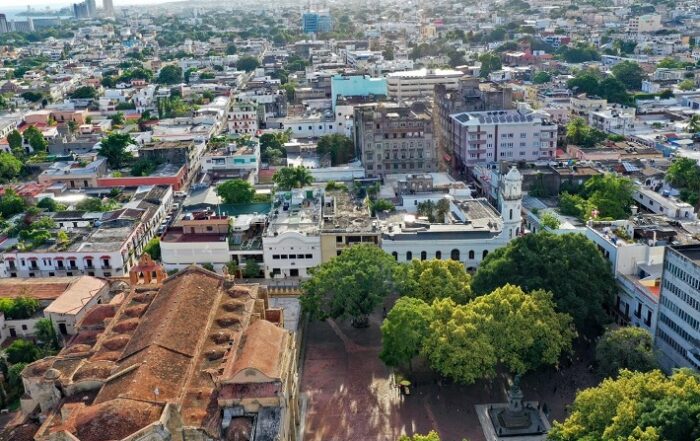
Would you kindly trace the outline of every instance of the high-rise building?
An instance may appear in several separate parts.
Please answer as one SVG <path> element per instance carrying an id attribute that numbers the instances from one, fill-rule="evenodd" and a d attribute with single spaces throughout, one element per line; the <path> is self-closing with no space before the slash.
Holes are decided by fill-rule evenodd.
<path id="1" fill-rule="evenodd" d="M 102 0 L 103 2 L 103 6 L 104 14 L 108 16 L 114 16 L 115 13 L 114 10 L 113 0 Z"/>
<path id="2" fill-rule="evenodd" d="M 96 0 L 85 0 L 85 2 L 88 12 L 89 17 L 95 17 L 97 12 L 96 4 Z"/>
<path id="3" fill-rule="evenodd" d="M 455 170 L 457 164 L 454 160 L 454 149 L 451 143 L 452 139 L 451 131 L 452 127 L 451 115 L 462 112 L 488 111 L 499 110 L 508 110 L 513 108 L 512 88 L 490 83 L 481 83 L 478 77 L 463 76 L 458 81 L 457 85 L 443 84 L 436 85 L 434 89 L 434 109 L 433 114 L 436 139 L 440 158 L 448 170 Z"/>
<path id="4" fill-rule="evenodd" d="M 303 14 L 302 19 L 302 26 L 304 33 L 326 33 L 332 31 L 332 19 L 328 11 L 310 11 Z"/>
<path id="5" fill-rule="evenodd" d="M 406 173 L 427 173 L 437 171 L 437 155 L 433 137 L 432 120 L 419 102 L 410 107 L 387 104 L 356 106 L 354 115 L 356 147 L 361 156 L 368 177 L 381 177 L 387 174 Z"/>
<path id="6" fill-rule="evenodd" d="M 658 317 L 655 339 L 655 345 L 658 351 L 661 367 L 668 372 L 675 368 L 686 367 L 700 370 L 700 244 L 671 246 L 666 247 L 663 268 Z"/>
<path id="7" fill-rule="evenodd" d="M 80 3 L 74 3 L 73 6 L 73 13 L 74 17 L 78 19 L 82 19 L 89 18 L 89 10 L 87 4 L 84 2 Z"/>
<path id="8" fill-rule="evenodd" d="M 8 33 L 10 30 L 8 24 L 7 19 L 5 14 L 0 14 L 0 34 Z"/>
<path id="9" fill-rule="evenodd" d="M 544 159 L 554 159 L 557 139 L 557 125 L 534 113 L 527 113 L 517 110 L 504 110 L 500 111 L 474 112 L 465 112 L 452 115 L 452 143 L 459 171 L 466 171 L 466 167 L 494 162 L 505 161 L 532 161 Z"/>

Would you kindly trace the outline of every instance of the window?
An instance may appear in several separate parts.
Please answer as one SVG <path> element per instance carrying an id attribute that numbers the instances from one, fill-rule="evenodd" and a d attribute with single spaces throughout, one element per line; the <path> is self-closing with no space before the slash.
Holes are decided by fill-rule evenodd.
<path id="1" fill-rule="evenodd" d="M 457 249 L 453 249 L 450 256 L 451 260 L 459 261 L 460 259 L 460 251 Z"/>
<path id="2" fill-rule="evenodd" d="M 394 259 L 398 261 L 398 253 L 396 252 L 392 252 L 392 257 L 393 255 Z"/>
<path id="3" fill-rule="evenodd" d="M 482 258 L 486 258 L 487 254 L 488 254 L 488 250 L 484 250 L 482 256 Z"/>
<path id="4" fill-rule="evenodd" d="M 410 251 L 406 252 L 406 259 L 407 261 L 411 261 L 412 259 L 412 253 L 413 252 Z"/>
<path id="5" fill-rule="evenodd" d="M 426 251 L 422 251 L 420 255 L 420 259 L 423 261 L 427 259 L 427 253 Z"/>
<path id="6" fill-rule="evenodd" d="M 280 259 L 280 255 L 273 255 L 273 259 L 275 260 L 279 260 Z"/>
<path id="7" fill-rule="evenodd" d="M 472 260 L 475 258 L 475 254 L 474 250 L 470 250 L 468 254 L 469 259 Z"/>
<path id="8" fill-rule="evenodd" d="M 306 259 L 312 259 L 313 257 L 313 255 L 311 254 L 307 254 L 305 255 Z"/>
<path id="9" fill-rule="evenodd" d="M 436 251 L 435 255 L 435 259 L 436 259 L 440 260 L 442 256 L 441 255 L 441 251 Z"/>

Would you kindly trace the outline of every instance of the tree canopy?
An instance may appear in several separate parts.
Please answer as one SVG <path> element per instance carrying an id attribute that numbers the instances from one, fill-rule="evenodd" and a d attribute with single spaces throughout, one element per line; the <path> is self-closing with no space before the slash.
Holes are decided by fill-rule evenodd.
<path id="1" fill-rule="evenodd" d="M 183 73 L 182 68 L 176 65 L 165 65 L 160 71 L 158 75 L 157 82 L 161 84 L 167 84 L 165 85 L 173 84 L 177 84 L 183 81 Z"/>
<path id="2" fill-rule="evenodd" d="M 498 54 L 492 53 L 485 53 L 480 56 L 478 60 L 481 64 L 480 71 L 480 77 L 485 78 L 492 72 L 500 70 L 502 67 L 502 63 L 500 58 Z"/>
<path id="3" fill-rule="evenodd" d="M 121 169 L 126 163 L 132 159 L 132 155 L 126 151 L 126 147 L 130 144 L 134 142 L 129 134 L 122 134 L 117 132 L 113 132 L 101 140 L 98 155 L 106 158 L 109 165 L 112 169 Z"/>
<path id="4" fill-rule="evenodd" d="M 251 72 L 258 68 L 260 64 L 257 58 L 252 56 L 243 56 L 238 59 L 236 64 L 236 68 L 243 71 L 247 72 Z"/>
<path id="5" fill-rule="evenodd" d="M 573 404 L 569 415 L 563 423 L 555 422 L 548 435 L 548 439 L 554 441 L 575 441 L 588 440 L 615 441 L 620 440 L 635 441 L 688 440 L 700 439 L 700 376 L 696 373 L 682 368 L 669 377 L 657 370 L 645 373 L 623 370 L 617 379 L 607 379 L 595 387 L 579 391 Z"/>
<path id="6" fill-rule="evenodd" d="M 569 351 L 575 333 L 571 325 L 571 319 L 567 314 L 557 313 L 550 293 L 540 290 L 535 290 L 527 293 L 517 286 L 506 285 L 465 305 L 457 305 L 450 299 L 435 301 L 432 306 L 433 314 L 428 334 L 424 340 L 421 352 L 428 360 L 433 369 L 459 382 L 469 384 L 483 378 L 494 378 L 498 366 L 503 366 L 511 372 L 521 374 L 545 364 L 554 364 L 562 353 Z"/>
<path id="7" fill-rule="evenodd" d="M 637 63 L 630 61 L 623 61 L 613 66 L 612 71 L 613 75 L 628 89 L 635 90 L 641 89 L 642 81 L 645 76 L 644 72 L 641 67 Z"/>
<path id="8" fill-rule="evenodd" d="M 598 373 L 603 377 L 616 377 L 621 369 L 626 369 L 644 372 L 650 371 L 658 367 L 656 356 L 654 352 L 652 335 L 644 329 L 636 327 L 624 327 L 617 329 L 611 329 L 605 332 L 597 344 L 596 349 L 596 359 L 598 367 Z"/>
<path id="9" fill-rule="evenodd" d="M 336 134 L 325 135 L 320 137 L 317 143 L 317 153 L 321 155 L 330 154 L 331 164 L 333 166 L 347 163 L 355 157 L 355 150 L 353 141 L 349 138 L 341 134 L 335 133 Z"/>
<path id="10" fill-rule="evenodd" d="M 430 303 L 434 300 L 439 299 L 450 298 L 460 305 L 466 303 L 473 298 L 470 285 L 471 277 L 466 271 L 463 263 L 453 260 L 434 260 L 414 260 L 397 266 L 395 273 L 395 278 L 398 292 L 403 296 L 410 296 Z"/>
<path id="11" fill-rule="evenodd" d="M 373 244 L 358 244 L 345 249 L 339 256 L 310 270 L 312 277 L 302 283 L 302 293 L 300 300 L 303 309 L 309 313 L 311 317 L 320 319 L 331 318 L 352 318 L 355 324 L 364 325 L 369 315 L 393 289 L 393 273 L 396 263 L 394 258 Z"/>
<path id="12" fill-rule="evenodd" d="M 415 434 L 411 436 L 407 435 L 402 435 L 398 441 L 441 441 L 439 434 L 435 431 L 430 431 L 428 434 L 424 435 L 419 434 Z"/>
<path id="13" fill-rule="evenodd" d="M 40 356 L 39 348 L 32 342 L 24 339 L 19 339 L 14 341 L 8 346 L 6 350 L 8 358 L 8 362 L 12 364 L 23 363 L 30 363 L 37 360 Z"/>
<path id="14" fill-rule="evenodd" d="M 25 130 L 23 136 L 35 152 L 47 151 L 48 143 L 44 137 L 40 130 L 38 130 L 35 126 L 31 126 Z"/>
<path id="15" fill-rule="evenodd" d="M 90 86 L 82 86 L 75 89 L 70 95 L 71 98 L 76 99 L 93 99 L 97 97 L 97 91 L 94 87 Z"/>
<path id="16" fill-rule="evenodd" d="M 274 174 L 272 179 L 279 189 L 285 191 L 291 190 L 293 188 L 300 188 L 309 185 L 313 182 L 313 178 L 308 170 L 302 166 L 297 166 L 295 167 L 285 167 L 280 169 Z"/>
<path id="17" fill-rule="evenodd" d="M 6 182 L 11 180 L 19 176 L 22 170 L 23 164 L 20 160 L 16 158 L 13 154 L 5 152 L 0 152 L 0 182 Z"/>
<path id="18" fill-rule="evenodd" d="M 555 235 L 544 231 L 519 237 L 509 243 L 506 247 L 500 248 L 487 255 L 472 280 L 472 289 L 476 295 L 485 294 L 507 283 L 519 286 L 529 292 L 540 289 L 551 291 L 558 310 L 571 315 L 578 330 L 584 333 L 599 333 L 602 324 L 608 320 L 605 308 L 611 305 L 617 288 L 609 265 L 592 241 L 580 234 Z"/>
<path id="19" fill-rule="evenodd" d="M 388 314 L 381 327 L 382 337 L 382 350 L 379 356 L 386 365 L 396 367 L 410 365 L 411 360 L 418 354 L 428 333 L 430 324 L 432 320 L 432 309 L 430 305 L 421 299 L 410 297 L 402 297 L 397 301 Z"/>
<path id="20" fill-rule="evenodd" d="M 694 205 L 698 203 L 700 192 L 700 166 L 696 160 L 689 158 L 676 158 L 668 169 L 665 177 L 666 181 L 680 190 L 680 195 L 681 199 Z"/>
<path id="21" fill-rule="evenodd" d="M 589 126 L 583 118 L 577 117 L 569 121 L 566 127 L 566 138 L 569 143 L 586 148 L 590 148 L 606 139 L 606 133 Z"/>
<path id="22" fill-rule="evenodd" d="M 252 201 L 255 194 L 255 188 L 247 181 L 240 179 L 232 179 L 220 184 L 216 189 L 217 194 L 223 199 L 224 203 L 230 204 L 245 203 Z"/>

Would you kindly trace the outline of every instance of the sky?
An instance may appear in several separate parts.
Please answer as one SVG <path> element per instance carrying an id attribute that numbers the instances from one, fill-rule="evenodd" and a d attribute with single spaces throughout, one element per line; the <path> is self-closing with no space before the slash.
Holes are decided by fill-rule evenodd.
<path id="1" fill-rule="evenodd" d="M 47 6 L 54 8 L 58 8 L 67 6 L 79 0 L 23 0 L 19 3 L 23 5 L 21 9 L 25 9 L 27 5 L 34 7 L 39 7 L 43 8 Z M 172 0 L 116 0 L 113 2 L 115 6 L 141 4 L 148 4 L 163 3 L 167 1 L 174 1 Z M 19 9 L 17 6 L 17 2 L 13 0 L 0 0 L 0 11 L 5 8 L 14 10 Z M 101 5 L 101 0 L 95 0 L 99 8 Z"/>

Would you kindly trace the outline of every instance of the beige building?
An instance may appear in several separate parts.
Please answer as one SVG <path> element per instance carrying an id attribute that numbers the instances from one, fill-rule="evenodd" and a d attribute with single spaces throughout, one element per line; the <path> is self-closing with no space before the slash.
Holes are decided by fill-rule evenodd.
<path id="1" fill-rule="evenodd" d="M 387 74 L 388 90 L 389 97 L 393 99 L 400 100 L 423 98 L 432 98 L 435 85 L 450 85 L 456 87 L 460 78 L 464 75 L 462 71 L 450 69 L 430 69 L 424 68 L 418 70 L 394 72 Z"/>
<path id="2" fill-rule="evenodd" d="M 58 355 L 33 362 L 21 373 L 26 395 L 21 401 L 24 412 L 40 411 L 43 423 L 33 438 L 37 441 L 204 441 L 217 440 L 282 441 L 295 440 L 299 419 L 296 339 L 284 329 L 282 310 L 269 308 L 266 288 L 256 285 L 235 285 L 232 278 L 192 266 L 169 278 L 146 256 L 131 272 L 131 285 L 124 283 L 124 290 L 112 303 L 93 307 L 78 325 L 79 332 Z"/>

